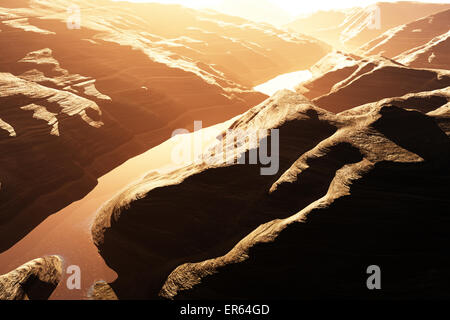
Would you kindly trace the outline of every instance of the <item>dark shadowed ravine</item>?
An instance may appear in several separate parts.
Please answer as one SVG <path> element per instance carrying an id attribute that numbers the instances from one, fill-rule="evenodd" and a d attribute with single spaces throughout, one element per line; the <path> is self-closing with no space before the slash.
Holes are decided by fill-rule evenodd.
<path id="1" fill-rule="evenodd" d="M 73 203 L 56 213 L 50 216 L 25 237 L 8 250 L 0 254 L 0 274 L 5 274 L 25 263 L 36 258 L 48 255 L 57 255 L 63 258 L 63 270 L 62 279 L 59 285 L 49 299 L 88 299 L 89 290 L 95 281 L 102 280 L 109 282 L 113 281 L 117 274 L 106 265 L 92 241 L 91 231 L 91 225 L 95 217 L 96 211 L 107 201 L 131 183 L 137 180 L 150 171 L 170 167 L 172 148 L 199 134 L 203 137 L 204 146 L 208 145 L 230 121 L 193 133 L 175 137 L 154 148 L 136 157 L 129 160 L 100 178 L 96 187 L 82 199 Z M 66 269 L 71 265 L 80 266 L 82 286 L 81 290 L 69 290 L 66 285 L 67 277 Z"/>

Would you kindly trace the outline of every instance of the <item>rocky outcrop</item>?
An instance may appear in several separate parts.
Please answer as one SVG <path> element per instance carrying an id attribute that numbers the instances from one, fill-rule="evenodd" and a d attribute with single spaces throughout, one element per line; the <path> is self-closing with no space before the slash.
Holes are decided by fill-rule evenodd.
<path id="1" fill-rule="evenodd" d="M 91 290 L 89 297 L 92 300 L 118 300 L 117 296 L 113 290 L 107 283 L 103 281 L 99 281 L 94 284 Z"/>
<path id="2" fill-rule="evenodd" d="M 441 105 L 440 97 L 448 100 L 448 91 L 420 94 L 415 102 L 428 101 L 428 109 L 436 109 L 427 114 L 408 108 L 415 103 L 412 97 L 370 104 L 335 115 L 317 107 L 300 95 L 286 91 L 282 91 L 244 114 L 229 127 L 234 130 L 279 129 L 279 172 L 270 176 L 260 175 L 261 165 L 229 163 L 230 155 L 248 159 L 255 145 L 231 141 L 205 157 L 219 159 L 214 164 L 198 163 L 164 175 L 151 174 L 113 199 L 99 212 L 92 231 L 95 242 L 108 265 L 118 273 L 118 279 L 110 285 L 119 299 L 164 297 L 186 299 L 312 298 L 316 297 L 345 298 L 376 298 L 381 296 L 367 289 L 364 275 L 369 265 L 380 265 L 383 271 L 383 298 L 422 297 L 429 294 L 438 297 L 449 297 L 445 286 L 450 260 L 445 253 L 448 246 L 447 187 L 450 177 L 447 164 L 450 156 L 450 139 L 437 123 L 448 118 L 448 107 Z"/>
<path id="3" fill-rule="evenodd" d="M 362 161 L 353 164 L 351 153 L 340 148 L 338 155 L 329 146 L 319 157 L 337 160 L 342 159 L 345 164 L 337 171 L 325 195 L 287 219 L 275 220 L 261 226 L 246 237 L 224 256 L 200 262 L 183 264 L 172 272 L 162 289 L 161 295 L 168 298 L 186 298 L 193 299 L 203 297 L 214 299 L 230 297 L 241 299 L 245 297 L 287 299 L 297 298 L 310 299 L 319 298 L 399 299 L 424 297 L 433 298 L 449 296 L 444 284 L 449 279 L 447 270 L 450 261 L 444 253 L 450 239 L 444 234 L 449 221 L 446 212 L 445 186 L 449 178 L 449 172 L 445 164 L 449 155 L 449 141 L 436 126 L 433 120 L 415 111 L 409 111 L 387 105 L 358 111 L 360 116 L 368 117 L 375 116 L 369 125 L 372 134 L 365 135 L 361 126 L 357 135 L 358 143 L 366 144 Z M 287 202 L 294 196 L 301 198 L 305 187 L 311 187 L 310 180 L 304 179 L 308 171 L 320 172 L 328 167 L 311 161 L 305 167 L 307 157 L 296 162 L 270 190 L 271 195 Z M 374 264 L 380 266 L 382 273 L 382 291 L 376 292 L 367 290 L 365 279 L 366 267 Z M 389 147 L 381 142 L 380 138 L 395 142 Z M 429 141 L 434 139 L 437 144 L 428 145 Z M 426 131 L 413 131 L 418 126 Z M 366 138 L 379 140 L 370 142 Z"/>
<path id="4" fill-rule="evenodd" d="M 314 75 L 312 79 L 298 86 L 297 90 L 313 101 L 317 106 L 336 113 L 364 104 L 378 101 L 385 98 L 402 96 L 411 93 L 416 93 L 446 88 L 450 85 L 450 73 L 446 70 L 422 69 L 409 68 L 393 60 L 381 57 L 360 57 L 339 52 L 335 52 L 326 56 L 312 68 Z"/>
<path id="5" fill-rule="evenodd" d="M 302 18 L 287 25 L 298 32 L 302 32 L 327 42 L 339 49 L 343 49 L 354 50 L 375 39 L 373 45 L 378 44 L 391 36 L 391 34 L 402 30 L 405 24 L 411 23 L 417 20 L 444 10 L 450 9 L 450 5 L 446 4 L 430 3 L 424 3 L 408 1 L 400 2 L 379 2 L 373 5 L 363 8 L 353 8 L 349 10 L 338 12 L 325 12 L 321 14 L 322 20 L 329 21 L 329 24 L 315 29 L 316 19 Z M 413 43 L 417 37 L 421 35 L 413 35 Z M 342 14 L 345 16 L 342 20 Z"/>
<path id="6" fill-rule="evenodd" d="M 321 42 L 305 37 L 291 35 L 275 28 L 212 12 L 194 10 L 175 5 L 118 3 L 110 1 L 13 1 L 5 0 L 0 5 L 0 43 L 3 48 L 0 59 L 0 252 L 10 247 L 49 215 L 86 195 L 97 184 L 97 178 L 129 159 L 170 138 L 173 131 L 179 128 L 191 129 L 194 120 L 202 120 L 204 127 L 227 120 L 264 100 L 266 96 L 251 90 L 252 86 L 281 73 L 307 68 L 321 58 L 330 49 Z M 81 13 L 79 27 L 75 16 L 79 8 Z M 304 59 L 298 59 L 298 51 L 307 53 Z"/>
<path id="7" fill-rule="evenodd" d="M 387 31 L 378 37 L 372 40 L 360 48 L 361 51 L 368 55 L 382 55 L 389 58 L 393 58 L 407 51 L 426 44 L 435 38 L 447 33 L 449 29 L 450 9 L 438 13 L 430 15 L 414 21 L 407 24 L 401 25 Z"/>
<path id="8" fill-rule="evenodd" d="M 48 257 L 39 258 L 31 261 L 4 275 L 0 275 L 0 300 L 47 300 L 61 280 L 62 272 L 62 259 L 57 256 L 46 256 Z"/>
<path id="9" fill-rule="evenodd" d="M 447 69 L 450 64 L 450 30 L 448 32 L 434 38 L 425 44 L 405 52 L 395 58 L 398 61 L 406 65 L 416 68 L 424 68 Z"/>
<path id="10" fill-rule="evenodd" d="M 399 26 L 387 31 L 380 36 L 361 47 L 360 51 L 367 55 L 371 55 L 376 54 L 391 58 L 405 65 L 415 68 L 423 68 L 448 69 L 450 62 L 449 28 L 450 10 L 446 10 L 441 12 L 428 16 L 407 24 Z"/>

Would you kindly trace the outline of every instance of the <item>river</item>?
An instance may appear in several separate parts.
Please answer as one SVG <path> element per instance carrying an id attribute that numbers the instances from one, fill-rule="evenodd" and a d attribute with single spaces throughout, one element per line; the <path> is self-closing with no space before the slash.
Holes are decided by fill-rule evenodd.
<path id="1" fill-rule="evenodd" d="M 279 90 L 283 89 L 287 89 L 295 92 L 295 87 L 299 84 L 308 80 L 313 76 L 309 70 L 301 70 L 299 71 L 293 72 L 280 75 L 264 83 L 254 87 L 253 90 L 261 92 L 269 96 L 271 96 Z"/>
<path id="2" fill-rule="evenodd" d="M 47 255 L 60 255 L 64 261 L 62 280 L 49 299 L 87 299 L 89 291 L 94 283 L 99 280 L 110 282 L 116 280 L 117 274 L 107 266 L 103 258 L 99 255 L 97 247 L 93 243 L 90 230 L 97 211 L 106 202 L 130 184 L 137 181 L 152 170 L 169 170 L 174 167 L 171 155 L 174 147 L 184 143 L 193 143 L 193 139 L 201 137 L 203 150 L 214 141 L 216 136 L 229 126 L 235 118 L 226 122 L 188 134 L 184 134 L 170 139 L 158 146 L 151 149 L 146 152 L 127 161 L 98 179 L 98 185 L 81 200 L 74 202 L 63 209 L 51 215 L 11 248 L 0 255 L 0 274 L 4 274 L 31 260 Z M 254 88 L 255 90 L 270 95 L 281 89 L 294 90 L 295 86 L 311 77 L 311 73 L 305 70 L 281 75 Z M 81 290 L 69 290 L 66 285 L 67 275 L 65 271 L 69 265 L 79 266 L 81 271 Z"/>
<path id="3" fill-rule="evenodd" d="M 117 274 L 107 266 L 103 258 L 99 255 L 97 247 L 93 243 L 90 230 L 97 211 L 101 206 L 128 185 L 137 181 L 152 170 L 170 170 L 180 165 L 172 165 L 172 151 L 174 147 L 189 143 L 194 143 L 193 139 L 201 137 L 203 150 L 214 141 L 216 136 L 235 120 L 232 119 L 223 123 L 191 133 L 176 136 L 142 154 L 131 159 L 99 178 L 97 186 L 82 199 L 71 204 L 46 219 L 10 249 L 0 254 L 0 274 L 4 274 L 31 260 L 47 255 L 60 255 L 64 261 L 62 280 L 49 299 L 57 300 L 64 299 L 87 299 L 89 291 L 95 281 L 102 280 L 110 282 L 116 279 Z M 81 270 L 81 290 L 69 290 L 66 285 L 67 277 L 66 270 L 69 265 L 79 266 Z"/>

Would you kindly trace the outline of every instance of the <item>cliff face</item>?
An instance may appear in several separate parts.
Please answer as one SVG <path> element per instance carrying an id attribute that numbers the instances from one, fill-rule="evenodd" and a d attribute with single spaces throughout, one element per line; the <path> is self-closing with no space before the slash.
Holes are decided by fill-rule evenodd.
<path id="1" fill-rule="evenodd" d="M 330 22 L 320 27 L 315 27 L 317 19 L 302 18 L 287 25 L 296 31 L 302 32 L 327 42 L 339 49 L 345 49 L 354 50 L 364 45 L 375 38 L 380 37 L 379 39 L 386 38 L 390 30 L 401 30 L 402 26 L 422 18 L 450 8 L 450 4 L 424 3 L 410 1 L 392 2 L 379 2 L 373 5 L 363 8 L 353 8 L 349 10 L 339 12 L 331 11 L 321 13 L 320 18 Z"/>
<path id="2" fill-rule="evenodd" d="M 61 280 L 62 270 L 62 259 L 56 256 L 46 256 L 48 257 L 39 258 L 31 261 L 4 275 L 0 275 L 0 300 L 43 300 L 48 299 L 51 294 Z"/>
<path id="3" fill-rule="evenodd" d="M 393 58 L 404 52 L 425 44 L 436 37 L 446 33 L 449 31 L 449 27 L 450 9 L 434 14 L 430 15 L 400 26 L 394 28 L 387 31 L 378 37 L 372 40 L 360 48 L 364 52 L 369 55 L 376 54 L 384 55 L 386 57 Z"/>
<path id="4" fill-rule="evenodd" d="M 425 68 L 448 69 L 450 52 L 449 37 L 449 28 L 450 10 L 446 10 L 441 12 L 425 17 L 404 25 L 399 26 L 387 31 L 380 36 L 369 42 L 359 49 L 367 55 L 377 54 L 392 58 L 408 66 L 418 68 Z"/>
<path id="5" fill-rule="evenodd" d="M 434 38 L 428 42 L 418 47 L 409 50 L 396 57 L 397 61 L 409 66 L 417 68 L 426 68 L 447 69 L 450 64 L 450 30 L 448 32 Z"/>
<path id="6" fill-rule="evenodd" d="M 329 50 L 327 46 L 309 38 L 295 37 L 278 30 L 233 17 L 207 12 L 200 12 L 182 7 L 153 4 L 122 4 L 109 1 L 7 1 L 0 4 L 0 45 L 8 50 L 1 50 L 0 59 L 0 251 L 7 249 L 46 217 L 73 201 L 81 198 L 95 186 L 97 178 L 128 159 L 168 139 L 176 128 L 190 128 L 195 120 L 202 120 L 205 126 L 223 121 L 243 112 L 267 97 L 251 90 L 251 86 L 284 72 L 307 68 L 318 60 Z M 80 29 L 76 28 L 78 7 L 80 11 Z M 305 59 L 299 60 L 296 52 L 305 52 Z"/>
<path id="7" fill-rule="evenodd" d="M 331 15 L 333 21 L 343 20 L 337 28 L 323 24 L 317 34 L 341 47 L 357 48 L 377 36 L 363 50 L 383 56 L 362 56 L 333 51 L 321 41 L 212 11 L 197 11 L 174 5 L 120 3 L 103 0 L 3 0 L 0 6 L 0 46 L 0 88 L 0 254 L 33 230 L 30 235 L 2 257 L 23 259 L 7 270 L 33 258 L 47 250 L 54 243 L 62 244 L 55 249 L 67 262 L 71 259 L 90 274 L 79 294 L 94 299 L 290 299 L 333 298 L 450 298 L 447 286 L 450 281 L 448 190 L 450 179 L 450 72 L 448 68 L 448 5 L 408 3 L 377 3 L 382 21 L 379 28 L 371 28 L 373 8 L 357 9 Z M 105 182 L 111 190 L 89 194 L 88 205 L 71 208 L 70 214 L 80 220 L 61 218 L 39 225 L 46 217 L 85 195 L 95 186 L 98 178 L 130 158 L 169 139 L 176 128 L 192 129 L 193 122 L 201 120 L 203 127 L 219 123 L 220 135 L 206 137 L 213 145 L 192 163 L 153 171 L 121 191 L 111 181 L 130 174 L 125 170 Z M 0 277 L 0 299 L 47 299 L 62 280 L 63 261 L 58 255 L 36 259 Z M 270 98 L 250 88 L 279 74 L 311 67 L 313 79 L 298 86 L 295 93 L 284 89 Z M 381 267 L 383 291 L 369 291 L 366 285 L 368 266 Z M 163 163 L 176 143 L 175 138 L 131 166 L 150 160 L 152 169 L 158 166 L 157 153 L 164 153 Z M 97 211 L 92 225 L 90 209 L 111 194 L 117 194 Z M 113 270 L 119 276 L 114 282 L 97 281 Z M 92 239 L 85 236 L 91 226 Z"/>
<path id="8" fill-rule="evenodd" d="M 279 172 L 266 176 L 260 174 L 261 165 L 227 163 L 230 149 L 248 159 L 254 146 L 233 141 L 211 154 L 219 161 L 213 165 L 203 162 L 166 174 L 150 174 L 105 205 L 98 215 L 92 231 L 95 242 L 108 265 L 118 273 L 118 279 L 110 285 L 119 299 L 140 298 L 223 299 L 345 297 L 353 298 L 378 297 L 366 288 L 364 277 L 367 267 L 374 264 L 380 265 L 386 278 L 382 297 L 399 298 L 426 296 L 449 297 L 445 286 L 450 260 L 445 253 L 450 242 L 447 231 L 450 221 L 447 217 L 450 145 L 448 126 L 450 95 L 448 89 L 384 100 L 355 108 L 337 115 L 319 108 L 299 94 L 282 91 L 246 113 L 229 127 L 234 130 L 279 129 Z"/>
<path id="9" fill-rule="evenodd" d="M 339 52 L 335 52 L 328 55 L 312 67 L 313 78 L 299 86 L 297 90 L 313 101 L 317 106 L 333 112 L 340 112 L 370 102 L 375 102 L 381 99 L 400 96 L 411 93 L 416 93 L 446 88 L 450 85 L 450 74 L 448 70 L 419 69 L 407 67 L 393 60 L 382 57 L 360 57 Z"/>

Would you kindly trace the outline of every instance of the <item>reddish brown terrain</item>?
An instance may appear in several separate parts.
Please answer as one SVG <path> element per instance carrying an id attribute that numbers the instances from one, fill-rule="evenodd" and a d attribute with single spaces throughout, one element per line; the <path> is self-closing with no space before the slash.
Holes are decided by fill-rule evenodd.
<path id="1" fill-rule="evenodd" d="M 399 26 L 387 31 L 380 36 L 361 47 L 360 51 L 368 55 L 376 54 L 391 58 L 407 66 L 417 68 L 448 69 L 450 64 L 450 10 L 446 10 L 403 25 Z"/>
<path id="2" fill-rule="evenodd" d="M 333 112 L 340 112 L 370 102 L 375 102 L 383 98 L 402 96 L 409 93 L 415 93 L 445 88 L 450 86 L 450 70 L 416 69 L 407 67 L 394 60 L 382 57 L 361 57 L 340 52 L 332 52 L 312 67 L 313 78 L 299 86 L 297 90 L 311 100 L 318 106 Z"/>
<path id="3" fill-rule="evenodd" d="M 389 285 L 383 289 L 383 297 L 398 298 L 429 296 L 449 297 L 446 286 L 449 276 L 450 259 L 446 253 L 450 240 L 447 233 L 450 221 L 447 217 L 450 149 L 449 131 L 450 91 L 424 93 L 423 101 L 429 103 L 425 111 L 417 95 L 386 100 L 352 109 L 337 115 L 319 108 L 301 95 L 284 90 L 249 111 L 231 125 L 232 129 L 275 128 L 280 129 L 280 171 L 275 176 L 260 176 L 260 165 L 228 165 L 225 160 L 217 165 L 197 164 L 163 175 L 149 175 L 108 202 L 98 214 L 92 232 L 104 260 L 118 273 L 118 279 L 111 284 L 111 289 L 119 299 L 164 297 L 188 299 L 301 298 L 329 297 L 368 298 L 377 296 L 366 289 L 358 271 L 375 261 L 388 268 Z M 238 152 L 248 158 L 249 150 L 245 143 Z M 226 154 L 218 159 L 228 159 Z M 229 145 L 222 150 L 231 150 Z"/>
<path id="4" fill-rule="evenodd" d="M 403 25 L 450 8 L 450 4 L 428 3 L 424 3 L 409 1 L 403 1 L 394 3 L 384 2 L 377 2 L 376 4 L 363 8 L 355 8 L 343 11 L 325 11 L 320 13 L 321 21 L 328 21 L 318 24 L 314 16 L 299 19 L 287 25 L 297 32 L 305 33 L 312 36 L 327 42 L 339 49 L 345 49 L 354 50 L 395 27 L 399 28 Z M 373 15 L 379 10 L 379 23 L 377 24 Z"/>
<path id="5" fill-rule="evenodd" d="M 409 66 L 417 68 L 426 68 L 447 69 L 450 64 L 450 30 L 445 33 L 434 38 L 425 44 L 407 51 L 396 57 L 397 61 Z"/>
<path id="6" fill-rule="evenodd" d="M 0 45 L 0 80 L 0 275 L 0 299 L 86 299 L 103 300 L 126 299 L 193 300 L 218 299 L 449 299 L 450 267 L 449 245 L 450 121 L 449 4 L 378 3 L 382 19 L 381 29 L 368 28 L 368 8 L 317 13 L 289 26 L 305 35 L 209 10 L 195 10 L 176 5 L 117 3 L 105 0 L 73 1 L 81 7 L 81 29 L 70 29 L 66 25 L 68 0 L 4 1 L 0 4 Z M 252 89 L 280 75 L 302 70 L 311 72 L 311 78 L 269 97 Z M 66 288 L 66 266 L 79 265 L 83 275 L 80 291 Z M 382 267 L 382 290 L 368 290 L 366 269 L 372 264 Z M 183 146 L 195 153 L 193 141 L 200 136 L 199 157 L 174 164 L 174 151 Z M 277 169 L 265 175 L 272 163 L 253 161 L 267 147 Z M 204 130 L 171 137 L 176 128 L 193 129 L 193 122 L 201 120 Z M 258 130 L 258 140 L 251 137 Z"/>
<path id="7" fill-rule="evenodd" d="M 291 35 L 271 27 L 259 25 L 242 19 L 205 11 L 201 12 L 175 5 L 143 4 L 135 5 L 105 1 L 75 1 L 81 8 L 81 29 L 68 29 L 66 21 L 68 17 L 67 9 L 72 1 L 8 1 L 0 4 L 0 43 L 3 49 L 0 58 L 0 205 L 0 250 L 4 251 L 25 235 L 48 215 L 85 196 L 96 184 L 98 178 L 126 160 L 145 151 L 169 138 L 174 129 L 192 126 L 194 120 L 203 120 L 203 127 L 229 119 L 265 99 L 265 95 L 255 92 L 250 88 L 282 73 L 308 68 L 328 52 L 329 47 L 318 41 Z M 300 51 L 308 54 L 302 59 L 297 58 Z M 166 21 L 177 21 L 176 26 Z"/>
<path id="8" fill-rule="evenodd" d="M 368 55 L 374 55 L 372 54 L 382 55 L 389 58 L 394 58 L 405 52 L 427 44 L 434 39 L 448 33 L 450 29 L 449 23 L 450 15 L 450 9 L 446 10 L 394 28 L 387 31 L 378 37 L 369 42 L 360 48 L 362 52 Z"/>

